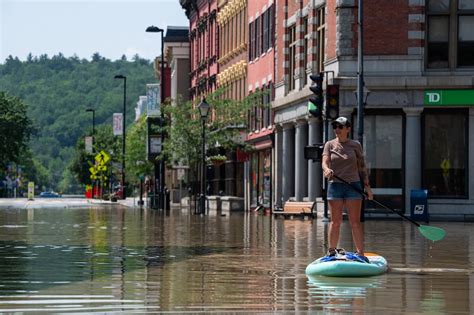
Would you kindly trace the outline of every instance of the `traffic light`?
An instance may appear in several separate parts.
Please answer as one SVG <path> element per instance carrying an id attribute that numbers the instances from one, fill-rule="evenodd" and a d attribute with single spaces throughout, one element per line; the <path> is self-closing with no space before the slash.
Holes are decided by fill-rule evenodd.
<path id="1" fill-rule="evenodd" d="M 318 118 L 322 117 L 324 100 L 323 93 L 323 87 L 324 73 L 322 72 L 318 74 L 314 74 L 310 75 L 310 78 L 315 84 L 308 88 L 315 94 L 309 98 L 308 103 L 308 110 L 311 115 Z"/>
<path id="2" fill-rule="evenodd" d="M 339 116 L 339 85 L 335 84 L 330 84 L 332 85 L 327 85 L 326 94 L 326 118 L 329 119 L 334 120 L 338 118 Z"/>
<path id="3" fill-rule="evenodd" d="M 308 160 L 310 159 L 314 162 L 318 161 L 319 163 L 322 159 L 322 154 L 324 146 L 324 143 L 316 143 L 318 144 L 309 145 L 304 147 L 304 158 Z"/>

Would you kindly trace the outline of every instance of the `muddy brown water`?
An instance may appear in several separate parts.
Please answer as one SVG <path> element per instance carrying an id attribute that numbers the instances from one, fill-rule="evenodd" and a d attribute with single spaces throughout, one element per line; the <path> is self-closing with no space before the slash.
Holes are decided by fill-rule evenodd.
<path id="1" fill-rule="evenodd" d="M 391 221 L 369 220 L 365 222 L 366 249 L 387 257 L 391 270 L 387 274 L 368 278 L 317 278 L 310 281 L 304 273 L 307 264 L 323 254 L 326 242 L 327 224 L 317 220 L 284 220 L 252 213 L 212 214 L 208 216 L 191 215 L 188 210 L 174 210 L 168 213 L 119 207 L 115 206 L 77 209 L 16 209 L 0 210 L 0 312 L 37 313 L 157 313 L 162 312 L 185 313 L 277 313 L 300 312 L 304 313 L 445 314 L 474 314 L 474 223 L 437 222 L 433 224 L 446 230 L 447 236 L 443 241 L 435 243 L 426 240 L 411 224 L 396 220 Z M 344 221 L 340 245 L 348 250 L 352 249 L 349 225 Z"/>

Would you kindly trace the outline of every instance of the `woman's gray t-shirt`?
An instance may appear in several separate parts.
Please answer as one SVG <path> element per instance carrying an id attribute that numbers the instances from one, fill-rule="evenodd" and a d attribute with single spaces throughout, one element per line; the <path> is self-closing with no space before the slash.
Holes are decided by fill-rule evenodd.
<path id="1" fill-rule="evenodd" d="M 335 175 L 349 182 L 363 181 L 364 183 L 368 183 L 368 178 L 363 154 L 362 147 L 359 142 L 351 139 L 349 139 L 345 142 L 341 142 L 336 138 L 327 142 L 326 143 L 323 150 L 323 156 L 329 156 L 329 167 L 333 170 Z M 331 181 L 337 181 L 334 177 Z"/>

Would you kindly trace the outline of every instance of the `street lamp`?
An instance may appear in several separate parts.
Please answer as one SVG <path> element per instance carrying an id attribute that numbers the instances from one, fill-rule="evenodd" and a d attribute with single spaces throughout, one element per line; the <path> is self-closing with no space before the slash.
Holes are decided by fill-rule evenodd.
<path id="1" fill-rule="evenodd" d="M 95 110 L 91 108 L 87 108 L 86 111 L 87 112 L 92 112 L 92 134 L 93 142 L 94 144 L 95 128 Z M 94 153 L 94 148 L 92 149 L 93 151 Z"/>
<path id="2" fill-rule="evenodd" d="M 205 185 L 205 167 L 206 163 L 205 150 L 205 122 L 206 122 L 210 106 L 206 101 L 204 97 L 198 107 L 202 123 L 202 150 L 201 179 L 201 185 L 200 206 L 199 213 L 206 214 L 205 207 L 206 196 Z"/>
<path id="3" fill-rule="evenodd" d="M 358 64 L 357 88 L 358 92 L 357 96 L 358 98 L 357 103 L 358 105 L 357 110 L 358 116 L 357 114 L 358 120 L 357 126 L 358 132 L 358 140 L 362 146 L 363 145 L 364 123 L 364 109 L 365 105 L 363 97 L 364 91 L 364 67 L 363 60 L 364 46 L 363 39 L 364 41 L 363 32 L 363 0 L 358 0 Z"/>
<path id="4" fill-rule="evenodd" d="M 87 112 L 92 112 L 92 153 L 94 153 L 95 137 L 95 110 L 91 108 L 87 108 L 86 111 Z M 94 184 L 95 180 L 93 178 L 92 183 L 91 197 L 93 200 L 94 196 Z"/>
<path id="5" fill-rule="evenodd" d="M 367 100 L 369 95 L 371 92 L 365 85 L 365 82 L 363 85 L 363 89 L 362 96 L 363 94 L 362 100 L 362 104 L 365 106 L 367 104 Z M 359 93 L 358 89 L 357 89 L 352 92 L 354 93 L 356 100 L 356 102 L 359 102 L 359 98 L 358 97 Z"/>
<path id="6" fill-rule="evenodd" d="M 122 132 L 122 168 L 121 177 L 122 195 L 122 199 L 126 199 L 125 186 L 125 142 L 126 137 L 125 133 L 126 117 L 126 76 L 120 75 L 115 75 L 114 78 L 117 79 L 123 79 L 124 83 L 123 102 L 123 111 Z"/>
<path id="7" fill-rule="evenodd" d="M 363 0 L 358 0 L 358 51 L 357 66 L 358 70 L 357 83 L 357 116 L 358 120 L 357 123 L 358 139 L 359 143 L 363 146 L 364 131 L 364 114 L 365 102 L 367 98 L 368 93 L 364 93 L 365 81 L 364 80 L 364 57 L 363 59 L 364 51 L 364 45 L 363 22 Z M 361 206 L 360 221 L 362 222 L 365 218 L 364 203 L 362 203 Z M 364 98 L 364 94 L 365 94 L 365 101 Z"/>
<path id="8" fill-rule="evenodd" d="M 164 114 L 162 109 L 165 99 L 165 90 L 164 67 L 164 31 L 165 30 L 153 25 L 146 28 L 146 32 L 157 33 L 161 33 L 161 61 L 160 80 L 161 90 L 160 94 L 161 98 L 160 105 L 160 113 L 161 117 L 160 121 L 161 137 L 161 145 L 163 145 L 164 139 L 163 128 L 164 118 Z M 165 194 L 164 190 L 165 184 L 165 162 L 163 156 L 160 162 L 160 171 L 158 174 L 160 178 L 159 199 L 159 208 L 164 210 L 164 198 Z M 157 174 L 157 168 L 155 163 L 155 178 Z"/>

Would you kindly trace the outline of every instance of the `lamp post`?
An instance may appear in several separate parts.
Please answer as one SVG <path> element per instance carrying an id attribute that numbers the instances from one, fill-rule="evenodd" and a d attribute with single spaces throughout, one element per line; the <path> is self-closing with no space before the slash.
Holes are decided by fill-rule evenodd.
<path id="1" fill-rule="evenodd" d="M 357 124 L 358 136 L 358 140 L 362 146 L 363 145 L 364 123 L 364 95 L 364 74 L 363 55 L 364 51 L 363 34 L 363 0 L 358 0 L 358 64 L 357 97 L 358 98 L 357 102 L 358 106 L 357 113 L 358 120 Z"/>
<path id="2" fill-rule="evenodd" d="M 363 59 L 364 49 L 363 22 L 363 0 L 358 0 L 358 56 L 357 63 L 358 67 L 357 86 L 357 114 L 358 122 L 357 120 L 358 139 L 359 143 L 363 146 L 364 130 L 364 115 L 365 101 L 368 96 L 368 92 L 364 93 L 365 81 L 364 80 L 364 68 Z M 365 220 L 365 211 L 364 202 L 362 202 L 361 207 L 360 220 L 361 222 Z M 365 100 L 364 99 L 364 94 L 365 94 Z"/>
<path id="3" fill-rule="evenodd" d="M 200 199 L 199 206 L 200 204 L 199 214 L 206 214 L 205 204 L 206 200 L 205 179 L 205 167 L 206 163 L 205 150 L 205 122 L 206 122 L 210 106 L 209 106 L 204 97 L 198 107 L 202 123 L 202 147 L 201 178 L 201 185 L 200 191 L 201 189 Z"/>
<path id="4" fill-rule="evenodd" d="M 94 141 L 95 131 L 95 110 L 91 108 L 87 108 L 86 111 L 87 112 L 92 112 L 92 137 Z M 94 153 L 94 148 L 92 149 L 93 151 Z"/>
<path id="5" fill-rule="evenodd" d="M 157 33 L 161 33 L 161 59 L 160 82 L 161 87 L 160 96 L 161 101 L 160 108 L 160 117 L 161 115 L 160 124 L 160 129 L 163 130 L 164 114 L 162 109 L 165 99 L 165 90 L 164 67 L 164 31 L 165 30 L 153 25 L 146 28 L 146 32 Z M 160 170 L 159 175 L 160 179 L 159 196 L 159 208 L 163 210 L 165 205 L 164 201 L 165 191 L 164 193 L 165 181 L 165 162 L 163 157 L 160 162 Z M 164 140 L 164 136 L 161 130 L 161 145 L 163 145 Z M 157 168 L 155 163 L 155 177 L 157 172 L 156 173 Z"/>
<path id="6" fill-rule="evenodd" d="M 126 137 L 125 133 L 126 119 L 126 76 L 120 75 L 115 75 L 114 79 L 121 79 L 124 81 L 123 104 L 123 111 L 122 132 L 122 168 L 121 177 L 122 195 L 122 199 L 126 199 L 125 186 L 125 147 Z"/>

